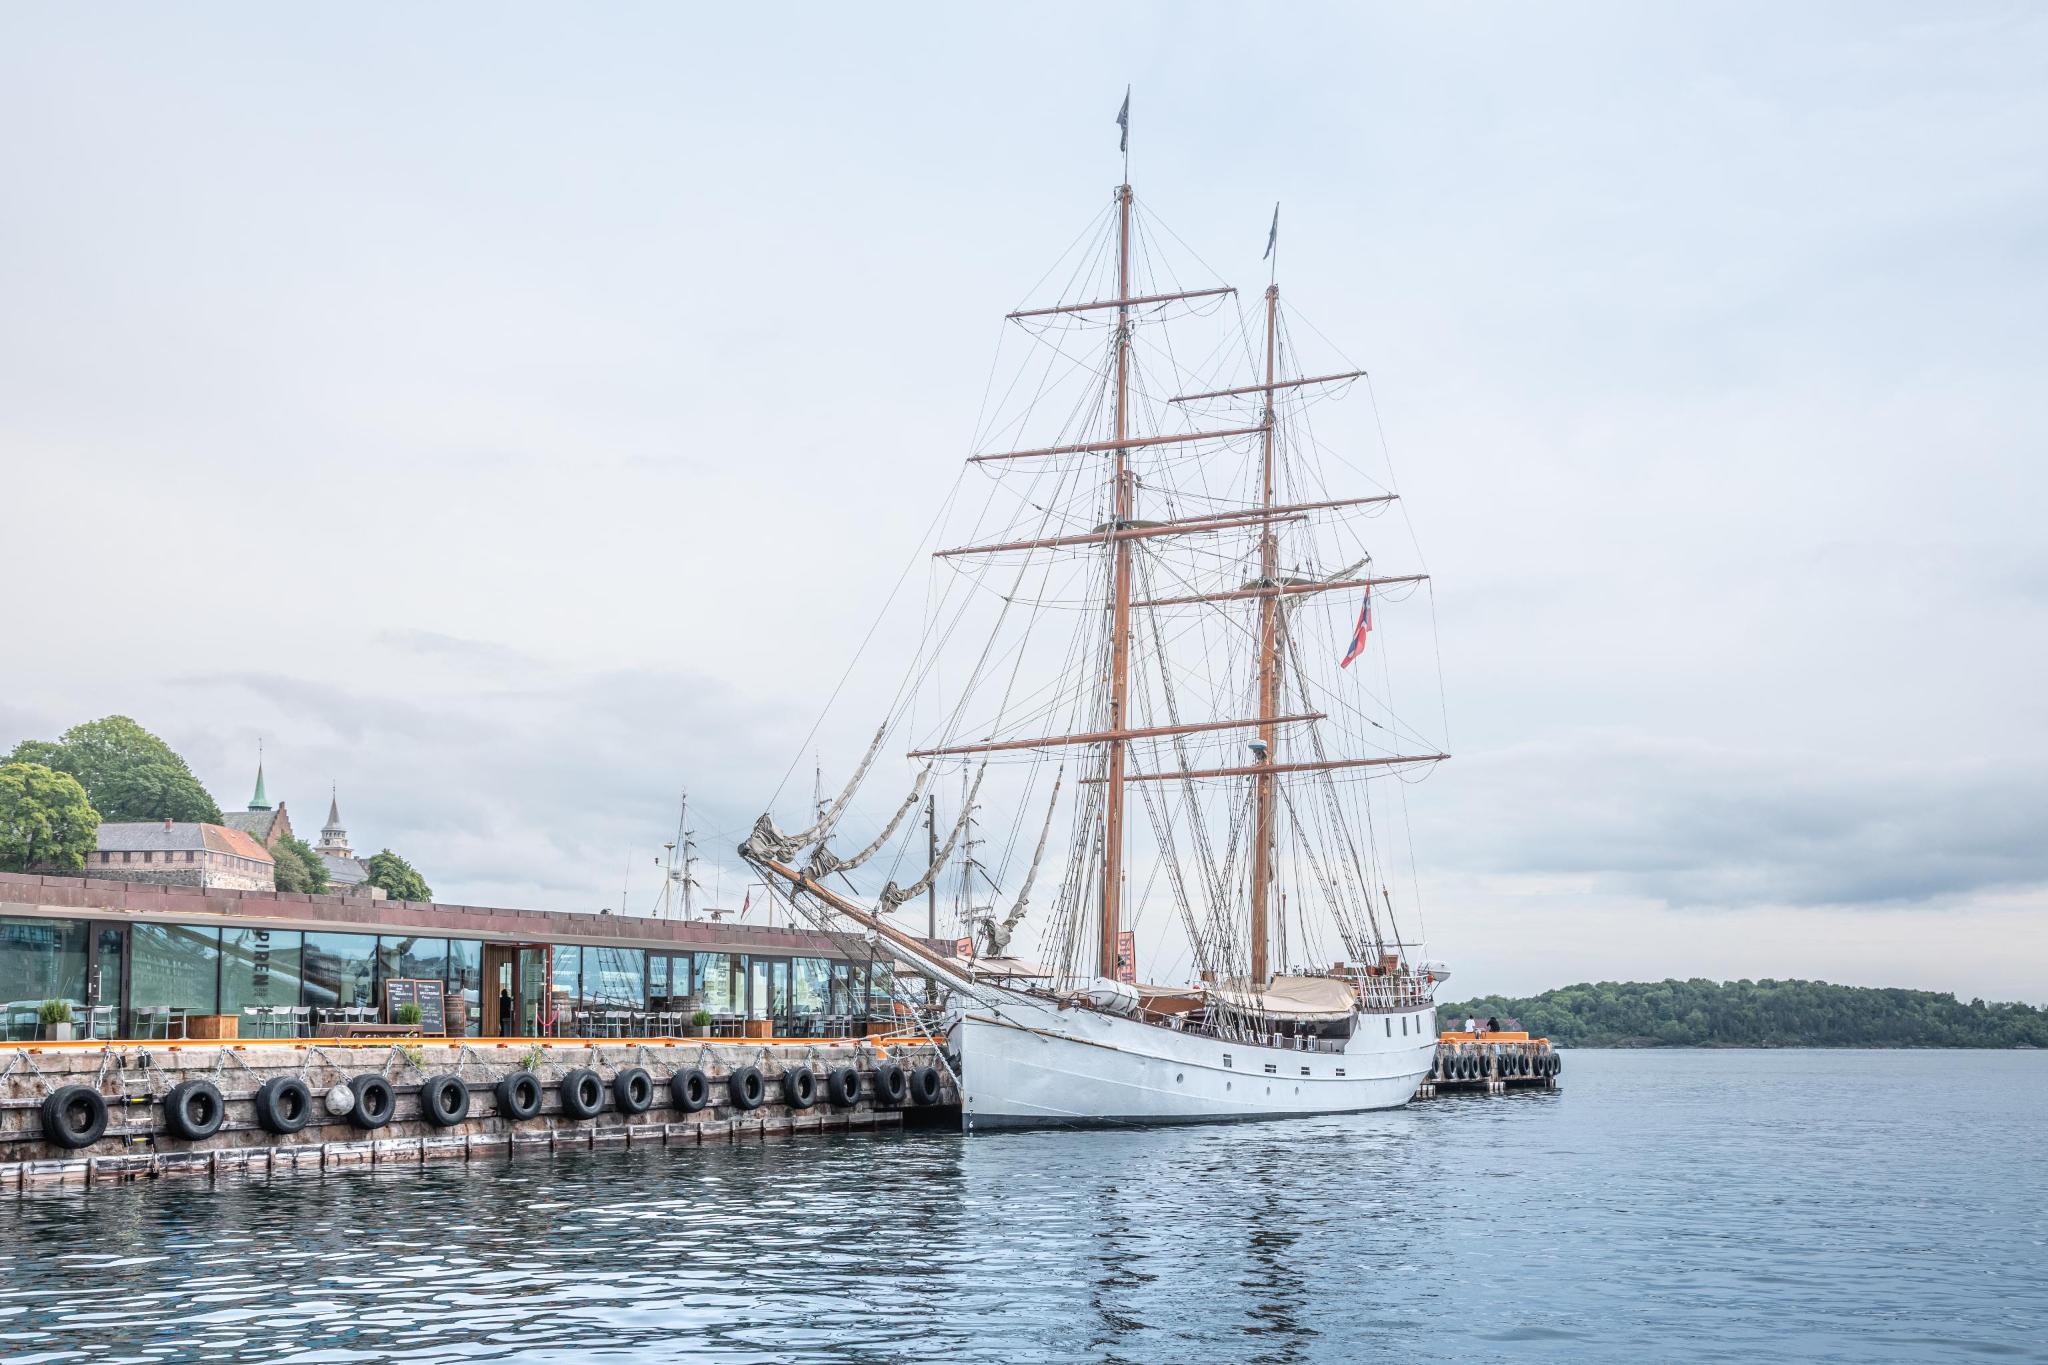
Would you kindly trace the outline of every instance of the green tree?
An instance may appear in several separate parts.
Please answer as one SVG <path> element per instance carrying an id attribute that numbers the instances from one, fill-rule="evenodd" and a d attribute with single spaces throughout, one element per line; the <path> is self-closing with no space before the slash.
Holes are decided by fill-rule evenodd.
<path id="1" fill-rule="evenodd" d="M 74 872 L 83 870 L 86 853 L 93 848 L 100 817 L 80 783 L 72 776 L 35 763 L 10 762 L 0 768 L 0 870 L 25 871 L 48 869 Z"/>
<path id="2" fill-rule="evenodd" d="M 220 823 L 221 811 L 184 762 L 163 740 L 127 717 L 117 715 L 73 726 L 55 742 L 27 740 L 18 744 L 8 760 L 37 763 L 75 777 L 104 821 L 140 821 L 165 819 Z"/>
<path id="3" fill-rule="evenodd" d="M 424 902 L 432 899 L 432 890 L 417 871 L 404 859 L 387 848 L 366 860 L 367 884 L 381 888 L 393 899 Z"/>
<path id="4" fill-rule="evenodd" d="M 327 894 L 331 889 L 324 860 L 307 844 L 294 836 L 282 836 L 270 850 L 275 862 L 276 888 L 281 891 Z"/>
<path id="5" fill-rule="evenodd" d="M 1439 1005 L 1440 1016 L 1515 1019 L 1530 1031 L 1565 1046 L 1932 1047 L 2048 1047 L 2048 1012 L 2025 1004 L 1963 1003 L 1951 995 L 1922 991 L 1851 987 L 1811 981 L 1744 980 L 1719 983 L 1697 979 L 1651 983 L 1583 983 L 1527 998 L 1488 997 Z"/>

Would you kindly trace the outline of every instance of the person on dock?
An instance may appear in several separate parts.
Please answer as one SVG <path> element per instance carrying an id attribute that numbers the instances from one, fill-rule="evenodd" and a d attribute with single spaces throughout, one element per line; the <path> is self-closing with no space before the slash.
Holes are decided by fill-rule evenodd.
<path id="1" fill-rule="evenodd" d="M 1500 1025 L 1497 1017 L 1489 1017 L 1486 1027 L 1487 1033 L 1498 1033 L 1500 1030 Z"/>
<path id="2" fill-rule="evenodd" d="M 1476 1022 L 1473 1018 L 1468 1016 L 1465 1021 L 1464 1027 L 1464 1031 L 1468 1033 L 1474 1033 L 1477 1031 L 1476 1026 Z"/>
<path id="3" fill-rule="evenodd" d="M 508 987 L 501 986 L 498 1004 L 500 1026 L 499 1030 L 500 1036 L 513 1036 L 514 1001 Z"/>

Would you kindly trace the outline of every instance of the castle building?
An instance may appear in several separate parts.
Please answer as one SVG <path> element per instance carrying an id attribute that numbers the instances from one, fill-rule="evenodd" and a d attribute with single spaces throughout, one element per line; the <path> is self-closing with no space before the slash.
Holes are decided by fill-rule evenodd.
<path id="1" fill-rule="evenodd" d="M 255 788 L 246 811 L 225 813 L 222 824 L 252 836 L 268 849 L 274 848 L 280 839 L 292 837 L 293 831 L 284 802 L 280 800 L 273 810 L 266 796 L 263 764 L 260 758 Z"/>
<path id="2" fill-rule="evenodd" d="M 355 856 L 338 813 L 338 794 L 331 794 L 330 811 L 314 850 L 321 858 L 326 869 L 329 882 L 334 892 L 345 895 L 367 895 L 381 899 L 385 894 L 381 889 L 367 885 L 368 870 L 365 862 Z"/>
<path id="3" fill-rule="evenodd" d="M 89 876 L 155 884 L 244 891 L 275 891 L 275 863 L 267 848 L 249 833 L 222 825 L 174 822 L 168 819 L 158 822 L 106 822 L 98 826 L 96 850 L 88 855 L 85 872 Z"/>

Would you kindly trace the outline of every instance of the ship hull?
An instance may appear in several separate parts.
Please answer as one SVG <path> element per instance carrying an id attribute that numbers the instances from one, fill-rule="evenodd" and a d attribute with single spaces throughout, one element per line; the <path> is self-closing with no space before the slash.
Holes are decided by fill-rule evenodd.
<path id="1" fill-rule="evenodd" d="M 1261 1046 L 1174 1030 L 1085 1009 L 1058 1010 L 1019 996 L 992 1007 L 976 1006 L 951 1022 L 949 1042 L 961 1070 L 962 1126 L 968 1133 L 1020 1128 L 1232 1122 L 1387 1109 L 1406 1104 L 1431 1065 L 1436 1040 L 1432 1007 L 1363 1014 L 1341 1053 Z"/>

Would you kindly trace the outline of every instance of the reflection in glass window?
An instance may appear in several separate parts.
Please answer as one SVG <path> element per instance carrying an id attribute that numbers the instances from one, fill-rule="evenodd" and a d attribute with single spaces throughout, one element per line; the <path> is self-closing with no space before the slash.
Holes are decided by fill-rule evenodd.
<path id="1" fill-rule="evenodd" d="M 552 950 L 553 963 L 552 994 L 557 1019 L 564 1028 L 571 1022 L 571 1015 L 579 996 L 583 949 L 576 945 L 555 945 Z"/>
<path id="2" fill-rule="evenodd" d="M 316 1007 L 369 1006 L 374 1004 L 374 970 L 377 941 L 374 935 L 326 933 L 306 933 L 304 945 L 303 964 L 307 1003 Z"/>
<path id="3" fill-rule="evenodd" d="M 443 938 L 398 937 L 386 935 L 380 938 L 380 960 L 388 971 L 400 978 L 420 980 L 446 980 L 449 942 Z"/>
<path id="4" fill-rule="evenodd" d="M 581 1002 L 588 1007 L 641 1009 L 645 1007 L 645 950 L 597 946 L 585 947 Z"/>
<path id="5" fill-rule="evenodd" d="M 300 1003 L 301 987 L 302 937 L 300 932 L 259 928 L 233 928 L 222 931 L 221 1013 L 237 1014 L 249 1006 L 295 1006 Z"/>
<path id="6" fill-rule="evenodd" d="M 447 964 L 448 1023 L 450 1036 L 478 1036 L 481 1032 L 481 966 L 482 944 L 474 941 L 450 940 Z"/>
<path id="7" fill-rule="evenodd" d="M 219 961 L 219 929 L 157 924 L 137 924 L 132 929 L 131 1004 L 134 1008 L 168 1006 L 196 1014 L 216 1014 Z"/>
<path id="8" fill-rule="evenodd" d="M 740 1013 L 743 1007 L 744 995 L 742 959 L 733 954 L 719 953 L 696 953 L 694 957 L 698 1007 L 715 1015 Z"/>
<path id="9" fill-rule="evenodd" d="M 792 1007 L 794 1015 L 801 1019 L 814 1019 L 826 1013 L 832 966 L 830 961 L 820 958 L 798 958 L 793 960 Z"/>
<path id="10" fill-rule="evenodd" d="M 0 1004 L 6 1012 L 0 1024 L 7 1039 L 35 1039 L 41 1003 L 47 999 L 63 999 L 72 1005 L 75 1018 L 84 1005 L 88 925 L 82 921 L 0 918 Z"/>

